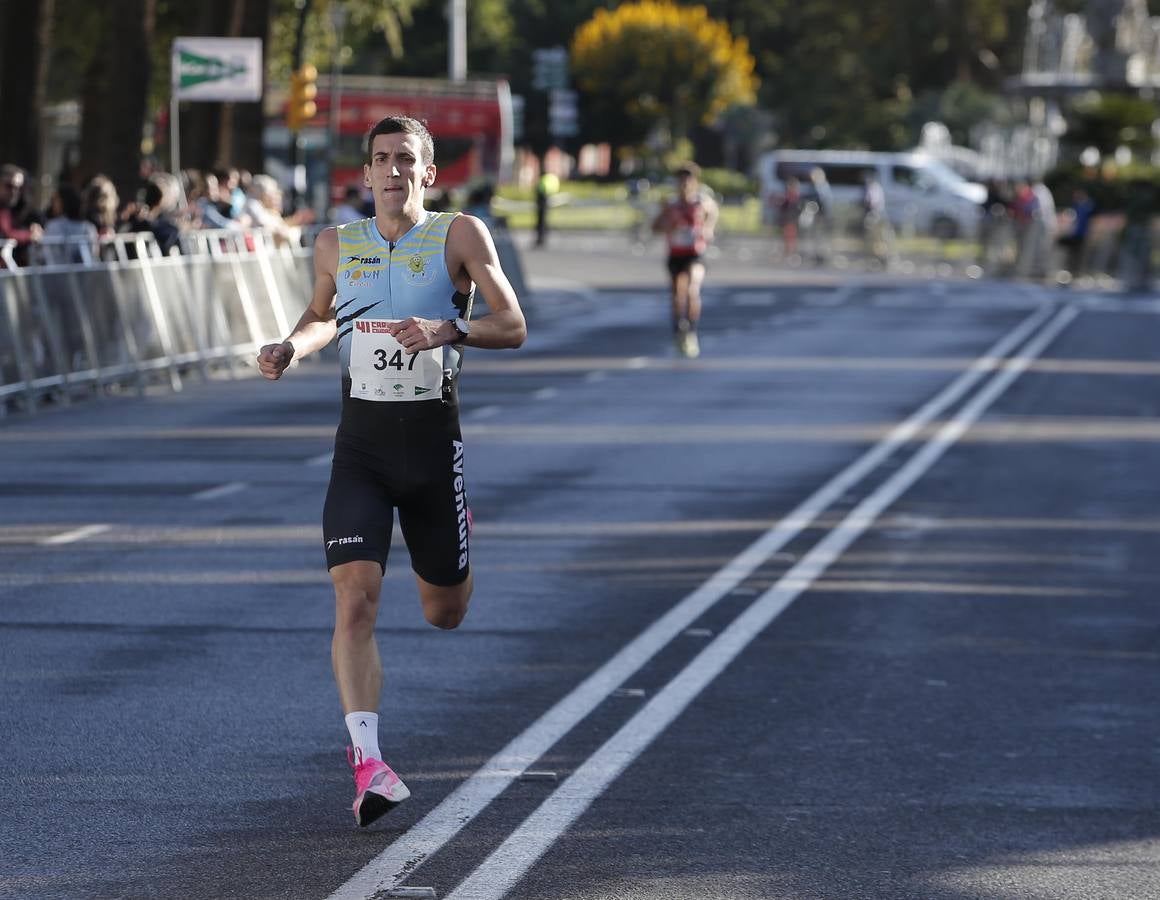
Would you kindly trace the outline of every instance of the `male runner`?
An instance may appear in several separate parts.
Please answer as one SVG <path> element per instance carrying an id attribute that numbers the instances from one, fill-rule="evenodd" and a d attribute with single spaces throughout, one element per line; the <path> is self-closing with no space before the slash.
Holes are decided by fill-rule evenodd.
<path id="1" fill-rule="evenodd" d="M 471 215 L 426 212 L 423 194 L 436 178 L 432 137 L 422 122 L 403 116 L 382 119 L 369 131 L 364 179 L 374 196 L 375 216 L 320 232 L 314 248 L 315 287 L 308 307 L 286 340 L 262 347 L 257 361 L 264 377 L 277 380 L 292 360 L 324 348 L 337 333 L 342 377 L 342 411 L 323 519 L 326 558 L 336 595 L 336 620 L 332 646 L 332 665 L 353 748 L 348 754 L 355 773 L 356 790 L 353 811 L 359 826 L 367 826 L 411 794 L 381 757 L 377 719 L 383 672 L 373 631 L 396 509 L 410 555 L 425 619 L 438 628 L 453 629 L 464 619 L 472 589 L 468 552 L 471 519 L 466 500 L 456 386 L 462 345 L 484 348 L 519 348 L 526 336 L 526 324 L 515 293 L 500 266 L 491 236 L 482 222 Z M 476 287 L 492 313 L 477 321 L 469 321 Z"/>
<path id="2" fill-rule="evenodd" d="M 678 351 L 687 357 L 694 358 L 700 354 L 697 332 L 701 311 L 700 289 L 705 273 L 703 255 L 711 239 L 718 216 L 717 203 L 700 187 L 700 169 L 695 163 L 687 162 L 676 171 L 677 195 L 665 202 L 653 223 L 653 231 L 665 235 L 668 248 L 667 265 L 671 281 L 671 304 L 674 338 Z"/>

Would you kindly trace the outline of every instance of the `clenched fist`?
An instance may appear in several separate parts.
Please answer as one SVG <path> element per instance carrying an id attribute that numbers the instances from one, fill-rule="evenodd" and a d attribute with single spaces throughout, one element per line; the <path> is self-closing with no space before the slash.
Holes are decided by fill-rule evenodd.
<path id="1" fill-rule="evenodd" d="M 286 368 L 290 363 L 294 354 L 294 347 L 288 340 L 280 343 L 266 345 L 262 347 L 257 357 L 259 370 L 264 377 L 271 380 L 278 380 Z"/>

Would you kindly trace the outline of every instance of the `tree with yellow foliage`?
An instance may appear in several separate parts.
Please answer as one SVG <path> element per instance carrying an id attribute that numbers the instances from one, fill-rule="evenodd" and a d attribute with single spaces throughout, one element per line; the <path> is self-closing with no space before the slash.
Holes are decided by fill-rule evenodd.
<path id="1" fill-rule="evenodd" d="M 710 18 L 705 6 L 680 6 L 666 0 L 638 0 L 610 10 L 600 9 L 576 31 L 571 48 L 571 67 L 577 85 L 584 94 L 585 134 L 592 139 L 603 139 L 619 146 L 637 143 L 665 125 L 673 142 L 687 136 L 690 128 L 699 123 L 709 124 L 731 106 L 753 104 L 759 79 L 754 75 L 755 61 L 744 38 L 734 38 L 726 24 Z"/>

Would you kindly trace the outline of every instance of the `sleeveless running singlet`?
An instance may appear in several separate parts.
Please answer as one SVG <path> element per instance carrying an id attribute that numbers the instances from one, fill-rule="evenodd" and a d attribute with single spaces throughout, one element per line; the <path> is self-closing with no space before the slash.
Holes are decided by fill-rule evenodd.
<path id="1" fill-rule="evenodd" d="M 464 451 L 458 419 L 456 381 L 461 361 L 460 349 L 449 346 L 407 355 L 381 325 L 413 316 L 428 319 L 470 318 L 474 287 L 466 295 L 456 291 L 445 264 L 446 237 L 456 214 L 429 212 L 393 246 L 381 236 L 373 218 L 339 226 L 336 314 L 342 381 L 342 414 L 335 440 L 334 459 L 323 514 L 324 543 L 328 568 L 354 561 L 377 561 L 385 571 L 396 511 L 415 573 L 431 584 L 459 584 L 469 575 L 469 517 L 464 476 Z M 422 359 L 438 360 L 433 382 L 415 374 Z"/>
<path id="2" fill-rule="evenodd" d="M 669 255 L 673 257 L 690 257 L 701 256 L 707 247 L 704 236 L 705 208 L 699 195 L 691 202 L 686 202 L 679 198 L 668 201 L 668 208 L 670 226 L 675 222 L 675 227 L 670 227 L 667 236 Z"/>
<path id="3" fill-rule="evenodd" d="M 340 364 L 344 380 L 350 376 L 353 335 L 360 321 L 379 320 L 401 320 L 412 316 L 440 320 L 470 317 L 474 289 L 465 295 L 456 290 L 446 269 L 445 246 L 448 231 L 457 213 L 425 212 L 424 217 L 393 245 L 380 234 L 374 218 L 360 220 L 338 227 L 339 245 L 336 310 Z M 457 378 L 462 356 L 456 347 L 447 346 L 442 348 L 443 366 L 451 379 Z"/>

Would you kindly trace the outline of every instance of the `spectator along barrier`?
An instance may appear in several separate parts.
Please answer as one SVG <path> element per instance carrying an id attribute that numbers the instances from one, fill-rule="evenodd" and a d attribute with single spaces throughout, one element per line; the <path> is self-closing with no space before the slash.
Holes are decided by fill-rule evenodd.
<path id="1" fill-rule="evenodd" d="M 301 312 L 312 288 L 310 248 L 275 245 L 270 236 L 259 230 L 198 230 L 185 233 L 182 254 L 163 257 L 149 232 L 116 235 L 93 246 L 86 241 L 50 240 L 29 248 L 29 266 L 17 267 L 11 242 L 0 245 L 5 268 L 0 271 L 0 413 L 15 407 L 33 411 L 47 396 L 64 403 L 83 391 L 97 394 L 114 387 L 144 388 L 157 383 L 178 390 L 191 372 L 207 376 L 213 368 L 251 362 L 260 345 L 286 334 Z"/>

